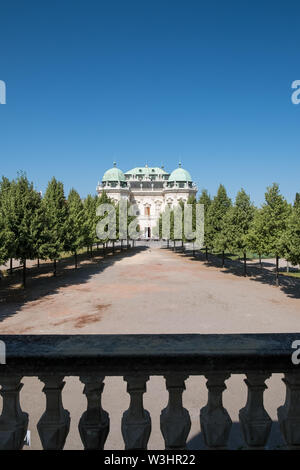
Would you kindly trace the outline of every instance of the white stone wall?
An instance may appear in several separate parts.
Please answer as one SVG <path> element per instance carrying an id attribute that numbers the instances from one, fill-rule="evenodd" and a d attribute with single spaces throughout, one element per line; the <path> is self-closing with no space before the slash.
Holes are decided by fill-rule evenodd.
<path id="1" fill-rule="evenodd" d="M 196 188 L 177 188 L 157 190 L 136 190 L 118 187 L 116 188 L 105 187 L 104 189 L 108 196 L 115 202 L 119 202 L 121 198 L 125 198 L 131 203 L 137 204 L 139 211 L 138 220 L 140 227 L 142 237 L 147 237 L 147 232 L 146 230 L 149 226 L 151 237 L 152 237 L 154 228 L 156 227 L 160 214 L 165 210 L 168 205 L 173 208 L 181 201 L 186 202 L 191 194 L 196 194 Z M 98 185 L 97 191 L 100 198 L 103 188 Z M 150 216 L 144 211 L 147 206 L 150 210 Z"/>

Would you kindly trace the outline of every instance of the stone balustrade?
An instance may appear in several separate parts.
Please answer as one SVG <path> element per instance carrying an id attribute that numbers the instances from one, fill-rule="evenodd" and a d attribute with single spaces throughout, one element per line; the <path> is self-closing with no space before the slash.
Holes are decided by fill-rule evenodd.
<path id="1" fill-rule="evenodd" d="M 64 377 L 78 376 L 84 387 L 83 391 L 87 400 L 87 407 L 80 419 L 79 430 L 84 449 L 103 449 L 110 430 L 109 413 L 102 408 L 101 399 L 104 389 L 105 376 L 123 376 L 127 384 L 127 391 L 130 397 L 130 406 L 123 414 L 121 426 L 125 449 L 146 449 L 151 431 L 151 414 L 143 407 L 143 397 L 149 376 L 164 376 L 169 398 L 168 405 L 161 411 L 160 426 L 166 449 L 185 449 L 192 421 L 188 411 L 183 406 L 182 397 L 188 375 L 205 375 L 208 394 L 207 404 L 199 411 L 201 428 L 206 446 L 212 449 L 226 449 L 233 420 L 222 404 L 222 395 L 226 387 L 225 382 L 232 374 L 244 374 L 248 392 L 247 401 L 238 414 L 245 444 L 250 449 L 264 449 L 271 430 L 272 421 L 265 409 L 263 397 L 266 386 L 265 381 L 274 373 L 283 373 L 286 390 L 286 400 L 278 409 L 278 419 L 282 435 L 288 449 L 300 449 L 300 367 L 292 363 L 292 343 L 300 338 L 300 334 L 288 334 L 158 335 L 4 335 L 0 336 L 6 347 L 6 364 L 0 364 L 0 381 L 3 406 L 0 422 L 0 449 L 22 449 L 28 425 L 28 414 L 20 408 L 21 377 L 38 377 L 44 384 L 43 391 L 46 397 L 46 408 L 39 421 L 37 427 L 43 449 L 63 449 L 70 426 L 71 415 L 63 406 Z M 200 390 L 195 390 L 197 394 L 205 392 Z"/>

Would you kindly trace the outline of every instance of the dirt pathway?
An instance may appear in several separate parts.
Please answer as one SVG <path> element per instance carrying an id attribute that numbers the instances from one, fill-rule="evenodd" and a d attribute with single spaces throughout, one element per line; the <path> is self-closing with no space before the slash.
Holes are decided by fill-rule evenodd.
<path id="1" fill-rule="evenodd" d="M 166 250 L 157 248 L 150 248 L 128 255 L 120 254 L 102 261 L 91 268 L 83 267 L 76 272 L 70 272 L 69 277 L 62 282 L 59 278 L 50 280 L 48 292 L 37 287 L 35 291 L 35 300 L 19 303 L 0 304 L 0 329 L 2 333 L 31 334 L 54 333 L 58 334 L 69 333 L 175 333 L 284 332 L 300 330 L 300 299 L 295 296 L 288 295 L 281 289 L 251 278 L 244 278 L 212 266 L 206 266 L 204 262 Z"/>

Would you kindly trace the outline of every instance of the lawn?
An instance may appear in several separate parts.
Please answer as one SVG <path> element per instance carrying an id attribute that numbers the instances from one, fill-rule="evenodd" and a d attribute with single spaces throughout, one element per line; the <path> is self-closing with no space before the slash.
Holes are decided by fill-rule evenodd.
<path id="1" fill-rule="evenodd" d="M 282 274 L 286 276 L 300 278 L 300 274 L 299 270 L 298 272 L 293 272 L 289 271 L 291 272 L 280 272 L 280 274 Z"/>

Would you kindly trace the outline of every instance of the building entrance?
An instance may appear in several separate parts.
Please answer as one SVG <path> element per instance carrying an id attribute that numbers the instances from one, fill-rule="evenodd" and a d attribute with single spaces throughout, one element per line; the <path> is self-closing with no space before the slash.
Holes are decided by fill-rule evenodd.
<path id="1" fill-rule="evenodd" d="M 151 238 L 151 228 L 149 227 L 145 227 L 145 238 Z"/>

